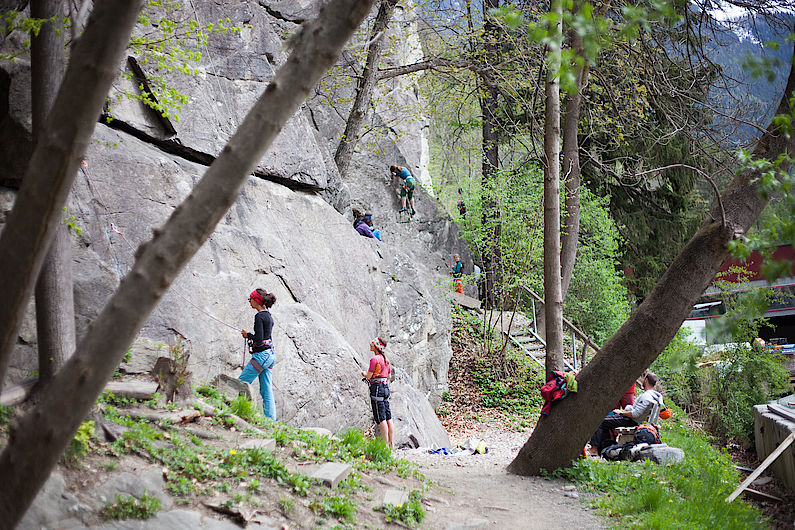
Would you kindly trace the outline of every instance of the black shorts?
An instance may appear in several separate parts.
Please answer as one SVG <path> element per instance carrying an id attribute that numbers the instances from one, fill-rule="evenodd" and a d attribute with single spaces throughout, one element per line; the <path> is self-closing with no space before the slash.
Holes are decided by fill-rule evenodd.
<path id="1" fill-rule="evenodd" d="M 370 384 L 370 399 L 375 423 L 379 424 L 384 421 L 391 420 L 391 414 L 390 405 L 388 399 L 390 395 L 389 389 L 387 384 L 378 382 Z"/>

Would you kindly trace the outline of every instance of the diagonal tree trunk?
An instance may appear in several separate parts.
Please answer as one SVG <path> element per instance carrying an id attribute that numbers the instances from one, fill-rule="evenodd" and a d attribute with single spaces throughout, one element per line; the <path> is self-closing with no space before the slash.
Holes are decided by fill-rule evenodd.
<path id="1" fill-rule="evenodd" d="M 67 226 L 61 222 L 56 225 L 54 236 L 37 281 L 35 289 L 37 333 L 37 342 L 39 353 L 39 382 L 46 385 L 75 349 L 75 327 L 73 293 L 71 243 Z M 47 116 L 58 91 L 65 65 L 64 39 L 54 22 L 50 21 L 42 25 L 38 35 L 31 35 L 31 73 L 33 138 L 35 144 L 44 135 Z M 32 18 L 60 20 L 64 13 L 64 3 L 60 0 L 32 0 L 30 4 Z"/>
<path id="2" fill-rule="evenodd" d="M 341 49 L 368 12 L 371 5 L 370 0 L 332 0 L 322 8 L 317 19 L 305 24 L 294 42 L 294 50 L 223 150 L 193 190 L 153 238 L 138 249 L 133 267 L 78 345 L 76 353 L 57 374 L 35 408 L 19 422 L 0 458 L 0 521 L 12 528 L 20 520 L 62 452 L 69 442 L 142 325 L 180 271 L 206 240 L 232 205 L 251 172 L 286 122 L 297 110 L 318 80 L 335 61 Z"/>
<path id="3" fill-rule="evenodd" d="M 712 280 L 729 253 L 729 242 L 746 233 L 768 202 L 757 193 L 758 187 L 754 181 L 761 173 L 757 170 L 748 169 L 737 175 L 721 198 L 726 221 L 724 226 L 719 204 L 715 207 L 645 300 L 588 365 L 577 376 L 580 391 L 554 405 L 551 415 L 542 417 L 533 433 L 508 468 L 510 472 L 525 475 L 538 474 L 541 469 L 550 471 L 570 465 L 611 407 L 616 403 L 624 391 L 656 358 L 673 337 L 696 301 Z M 783 153 L 795 154 L 795 137 L 787 138 L 774 120 L 760 138 L 752 155 L 755 160 L 775 160 Z M 791 115 L 794 109 L 788 103 L 795 90 L 795 65 L 793 65 L 777 114 Z"/>
<path id="4" fill-rule="evenodd" d="M 128 42 L 129 37 L 144 0 L 108 0 L 98 3 L 82 36 L 74 45 L 68 68 L 42 134 L 38 139 L 14 206 L 0 235 L 0 278 L 15 280 L 0 282 L 0 363 L 0 386 L 4 381 L 9 359 L 24 312 L 57 225 L 61 222 L 66 199 Z"/>
<path id="5" fill-rule="evenodd" d="M 589 65 L 586 59 L 584 64 L 577 70 L 576 91 L 569 95 L 567 99 L 563 130 L 563 177 L 565 184 L 565 210 L 561 248 L 561 299 L 565 300 L 567 294 L 576 260 L 579 232 L 580 204 L 580 196 L 579 192 L 581 177 L 579 157 L 578 128 L 584 88 L 587 83 Z M 576 57 L 583 57 L 583 51 L 582 38 L 572 29 L 570 35 L 570 41 Z"/>
<path id="6" fill-rule="evenodd" d="M 557 17 L 555 32 L 551 39 L 547 56 L 546 107 L 544 133 L 544 295 L 545 302 L 544 309 L 546 350 L 545 368 L 546 372 L 563 369 L 563 335 L 560 254 L 560 92 L 559 78 L 561 63 L 562 33 L 562 0 L 553 0 L 550 6 L 550 13 Z"/>
<path id="7" fill-rule="evenodd" d="M 384 35 L 398 0 L 382 0 L 379 7 L 371 34 L 367 57 L 364 69 L 358 80 L 355 99 L 346 123 L 346 127 L 335 154 L 335 162 L 342 177 L 346 176 L 354 150 L 358 142 L 360 130 L 365 118 L 378 78 L 378 67 L 383 47 Z"/>

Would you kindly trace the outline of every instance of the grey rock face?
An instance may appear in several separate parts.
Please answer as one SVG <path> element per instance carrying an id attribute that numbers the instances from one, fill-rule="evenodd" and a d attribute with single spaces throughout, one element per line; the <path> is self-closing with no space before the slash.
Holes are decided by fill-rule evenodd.
<path id="1" fill-rule="evenodd" d="M 336 432 L 352 426 L 367 427 L 372 423 L 368 395 L 360 375 L 369 360 L 368 344 L 378 334 L 389 342 L 387 351 L 399 377 L 392 387 L 392 407 L 400 440 L 413 434 L 423 445 L 450 445 L 432 409 L 447 386 L 451 316 L 445 293 L 452 287 L 444 258 L 457 251 L 471 271 L 471 261 L 456 229 L 437 202 L 418 187 L 415 223 L 408 225 L 395 223 L 397 197 L 387 181 L 389 165 L 408 158 L 388 137 L 379 141 L 384 154 L 358 153 L 347 182 L 342 182 L 330 154 L 339 123 L 325 126 L 316 108 L 308 107 L 294 116 L 262 160 L 227 215 L 174 283 L 146 323 L 132 347 L 132 359 L 123 366 L 129 372 L 147 372 L 177 334 L 185 337 L 194 384 L 223 373 L 235 378 L 247 359 L 239 330 L 251 327 L 254 315 L 245 298 L 255 286 L 276 294 L 274 344 L 277 359 L 273 379 L 279 417 L 293 426 L 322 426 Z M 316 2 L 234 0 L 221 3 L 196 3 L 195 18 L 204 23 L 229 16 L 234 24 L 252 25 L 240 33 L 211 36 L 198 75 L 169 78 L 170 83 L 191 98 L 175 126 L 180 144 L 166 152 L 161 125 L 135 101 L 114 104 L 111 113 L 127 132 L 99 123 L 67 205 L 83 234 L 73 236 L 75 296 L 78 336 L 84 333 L 133 264 L 135 250 L 165 220 L 199 180 L 207 167 L 186 155 L 186 148 L 211 156 L 217 154 L 286 57 L 281 33 L 297 30 L 296 21 L 315 14 Z M 11 365 L 10 381 L 20 380 L 35 367 L 36 349 L 35 318 L 30 304 Z M 359 236 L 341 212 L 350 212 L 350 201 L 372 210 L 385 238 L 383 243 Z M 25 87 L 26 68 L 3 68 L 11 93 Z M 15 198 L 12 191 L 0 187 L 0 227 Z M 23 100 L 6 114 L 24 129 L 27 111 Z M 132 88 L 119 78 L 115 93 Z"/>

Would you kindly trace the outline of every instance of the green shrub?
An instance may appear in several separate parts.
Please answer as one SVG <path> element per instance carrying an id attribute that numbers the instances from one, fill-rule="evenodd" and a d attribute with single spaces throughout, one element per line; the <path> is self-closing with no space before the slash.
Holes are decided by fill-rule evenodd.
<path id="1" fill-rule="evenodd" d="M 231 402 L 230 407 L 231 412 L 241 418 L 248 421 L 255 422 L 258 420 L 258 411 L 255 403 L 249 400 L 244 396 L 240 395 Z"/>
<path id="2" fill-rule="evenodd" d="M 366 458 L 373 462 L 377 468 L 385 470 L 392 467 L 393 464 L 392 451 L 389 445 L 383 440 L 379 438 L 372 438 L 366 444 L 364 452 Z"/>
<path id="3" fill-rule="evenodd" d="M 754 446 L 754 426 L 753 405 L 768 402 L 770 397 L 787 390 L 789 383 L 789 373 L 783 365 L 779 357 L 765 352 L 759 352 L 744 344 L 735 344 L 725 350 L 721 361 L 704 369 L 703 386 L 705 397 L 710 400 L 702 405 L 708 408 L 707 425 L 711 433 L 740 443 L 747 447 Z"/>
<path id="4" fill-rule="evenodd" d="M 360 429 L 350 428 L 341 435 L 341 444 L 345 447 L 352 457 L 357 458 L 365 453 L 365 439 L 364 432 Z"/>
<path id="5" fill-rule="evenodd" d="M 90 449 L 90 441 L 94 434 L 94 421 L 84 421 L 79 427 L 74 437 L 66 449 L 62 457 L 65 464 L 72 466 L 77 466 L 82 458 L 87 454 Z"/>
<path id="6" fill-rule="evenodd" d="M 778 356 L 763 350 L 755 350 L 744 339 L 756 332 L 751 319 L 739 323 L 739 329 L 745 330 L 735 335 L 738 342 L 727 344 L 722 350 L 711 353 L 710 363 L 698 368 L 696 364 L 702 357 L 702 348 L 687 341 L 686 332 L 680 331 L 651 367 L 661 378 L 665 393 L 677 404 L 686 410 L 707 427 L 710 433 L 726 441 L 731 441 L 751 448 L 754 443 L 754 427 L 753 406 L 768 401 L 771 397 L 787 390 L 790 376 Z"/>
<path id="7" fill-rule="evenodd" d="M 210 399 L 217 402 L 223 402 L 223 397 L 216 388 L 210 385 L 205 383 L 195 388 L 194 392 L 200 396 Z"/>
<path id="8" fill-rule="evenodd" d="M 115 502 L 106 504 L 102 511 L 102 515 L 105 520 L 116 520 L 133 518 L 136 519 L 148 519 L 154 516 L 156 512 L 160 510 L 161 506 L 161 502 L 158 498 L 150 496 L 145 492 L 139 499 L 132 496 L 122 496 L 117 493 L 115 497 Z"/>

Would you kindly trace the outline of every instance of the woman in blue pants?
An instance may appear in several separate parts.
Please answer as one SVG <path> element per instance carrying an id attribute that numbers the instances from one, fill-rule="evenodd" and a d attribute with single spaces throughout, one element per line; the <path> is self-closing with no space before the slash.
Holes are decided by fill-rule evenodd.
<path id="1" fill-rule="evenodd" d="M 276 301 L 276 296 L 262 289 L 258 288 L 251 292 L 248 299 L 251 307 L 257 311 L 254 320 L 254 333 L 249 333 L 245 329 L 241 330 L 241 335 L 249 340 L 252 358 L 244 368 L 238 379 L 251 384 L 255 378 L 259 378 L 260 392 L 263 402 L 263 411 L 265 416 L 275 421 L 277 417 L 272 387 L 272 371 L 275 360 L 275 356 L 272 346 L 272 331 L 274 322 L 269 310 Z"/>

